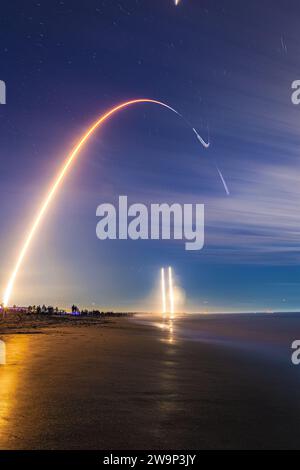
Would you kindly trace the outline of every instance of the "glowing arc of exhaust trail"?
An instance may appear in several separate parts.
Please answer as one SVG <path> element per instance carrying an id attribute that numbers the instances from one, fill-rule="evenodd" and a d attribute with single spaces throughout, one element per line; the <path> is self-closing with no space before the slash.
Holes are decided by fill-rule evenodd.
<path id="1" fill-rule="evenodd" d="M 167 108 L 179 116 L 186 121 L 180 113 L 170 106 L 160 101 L 144 98 L 127 101 L 112 108 L 101 116 L 94 124 L 92 124 L 76 145 L 66 160 L 49 190 L 44 201 L 41 206 L 21 249 L 14 268 L 9 279 L 3 298 L 3 304 L 5 308 L 8 304 L 17 275 L 34 236 L 49 205 L 62 182 L 69 168 L 81 149 L 95 130 L 113 115 L 119 111 L 132 105 L 140 103 L 152 103 Z M 205 146 L 202 139 L 199 141 Z"/>
<path id="2" fill-rule="evenodd" d="M 148 99 L 138 99 L 136 100 L 132 100 L 121 104 L 113 108 L 99 118 L 87 131 L 79 141 L 67 159 L 54 182 L 45 199 L 27 236 L 18 258 L 14 269 L 9 280 L 4 296 L 3 301 L 4 306 L 7 306 L 14 284 L 18 272 L 29 247 L 33 237 L 40 223 L 42 218 L 62 181 L 68 169 L 80 150 L 91 135 L 98 127 L 112 115 L 120 110 L 133 104 L 149 102 L 150 103 L 155 103 L 170 109 L 174 112 L 178 113 L 167 105 L 159 101 Z"/>

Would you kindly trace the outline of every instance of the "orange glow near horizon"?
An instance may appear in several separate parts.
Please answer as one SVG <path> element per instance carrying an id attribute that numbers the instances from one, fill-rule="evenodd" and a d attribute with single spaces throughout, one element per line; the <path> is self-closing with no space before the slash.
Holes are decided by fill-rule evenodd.
<path id="1" fill-rule="evenodd" d="M 145 98 L 141 98 L 125 102 L 114 107 L 105 113 L 95 122 L 94 122 L 80 139 L 66 160 L 63 164 L 54 181 L 50 187 L 32 224 L 21 248 L 12 272 L 9 279 L 3 298 L 3 305 L 7 307 L 13 290 L 18 273 L 38 228 L 48 208 L 64 179 L 69 168 L 81 150 L 95 130 L 98 128 L 113 115 L 119 111 L 132 105 L 140 103 L 153 103 L 164 107 L 176 113 L 178 112 L 163 102 Z"/>

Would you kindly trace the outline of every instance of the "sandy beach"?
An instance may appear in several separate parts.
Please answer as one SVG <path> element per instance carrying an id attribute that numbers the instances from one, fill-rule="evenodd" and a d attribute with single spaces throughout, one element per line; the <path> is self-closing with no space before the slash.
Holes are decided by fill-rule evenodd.
<path id="1" fill-rule="evenodd" d="M 7 364 L 0 367 L 0 449 L 199 449 L 300 448 L 298 433 L 300 422 L 300 405 L 297 392 L 300 382 L 299 368 L 292 365 L 290 359 L 290 345 L 300 331 L 300 316 L 293 314 L 292 318 L 281 315 L 269 316 L 217 316 L 176 320 L 172 323 L 152 318 L 116 319 L 96 324 L 64 325 L 53 324 L 45 328 L 26 328 L 22 330 L 0 329 L 0 339 L 6 342 Z"/>

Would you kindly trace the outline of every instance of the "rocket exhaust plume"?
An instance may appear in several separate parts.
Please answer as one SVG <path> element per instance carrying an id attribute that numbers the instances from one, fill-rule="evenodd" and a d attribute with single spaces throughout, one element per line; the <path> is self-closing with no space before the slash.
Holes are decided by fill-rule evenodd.
<path id="1" fill-rule="evenodd" d="M 205 148 L 209 148 L 210 144 L 210 142 L 206 143 L 204 140 L 199 134 L 195 128 L 192 128 L 192 129 L 196 136 L 198 140 L 204 147 Z"/>
<path id="2" fill-rule="evenodd" d="M 168 313 L 170 314 L 170 318 L 173 319 L 174 317 L 174 291 L 173 282 L 172 269 L 170 266 L 168 269 L 168 288 L 169 308 Z M 161 267 L 161 284 L 162 306 L 162 310 L 164 318 L 167 311 L 167 303 L 166 299 L 167 295 L 167 291 L 165 283 L 165 269 Z"/>
<path id="3" fill-rule="evenodd" d="M 135 99 L 120 104 L 112 108 L 105 113 L 91 125 L 80 139 L 69 155 L 66 159 L 48 191 L 32 224 L 21 248 L 6 288 L 3 299 L 3 304 L 6 308 L 10 299 L 11 295 L 18 273 L 38 228 L 50 204 L 54 198 L 66 175 L 73 162 L 79 154 L 81 149 L 85 146 L 90 136 L 94 133 L 96 129 L 100 128 L 102 124 L 115 114 L 129 106 L 141 103 L 150 103 L 164 107 L 176 114 L 187 123 L 186 119 L 177 111 L 169 105 L 159 101 L 150 99 L 143 98 L 141 99 Z M 197 137 L 201 144 L 205 147 L 209 145 L 204 142 L 202 138 L 200 139 Z"/>
<path id="4" fill-rule="evenodd" d="M 162 303 L 162 312 L 164 316 L 166 313 L 166 302 L 165 285 L 165 275 L 164 268 L 161 268 L 161 285 Z"/>
<path id="5" fill-rule="evenodd" d="M 217 170 L 219 175 L 222 182 L 227 195 L 228 197 L 230 194 L 227 184 L 223 175 L 221 171 L 217 165 L 215 164 Z"/>
<path id="6" fill-rule="evenodd" d="M 171 318 L 173 318 L 174 312 L 174 296 L 173 285 L 172 268 L 170 267 L 168 268 L 169 280 L 169 292 L 170 310 Z"/>

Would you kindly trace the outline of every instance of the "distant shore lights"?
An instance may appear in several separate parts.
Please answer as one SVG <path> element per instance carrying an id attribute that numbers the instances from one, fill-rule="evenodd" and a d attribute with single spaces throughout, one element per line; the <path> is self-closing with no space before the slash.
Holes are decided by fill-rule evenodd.
<path id="1" fill-rule="evenodd" d="M 167 292 L 165 278 L 165 269 L 161 267 L 161 284 L 162 304 L 162 312 L 164 316 L 168 313 L 169 313 L 171 318 L 173 318 L 174 314 L 174 293 L 173 280 L 172 269 L 170 266 L 168 269 L 168 290 L 169 306 L 169 310 L 167 310 Z"/>

